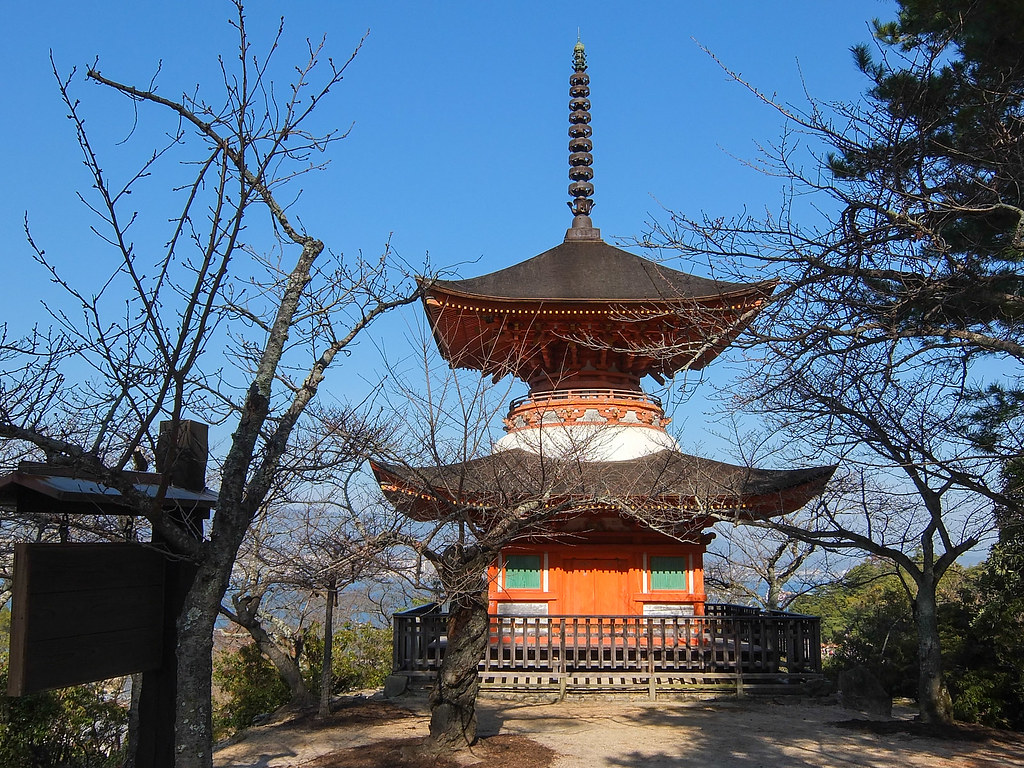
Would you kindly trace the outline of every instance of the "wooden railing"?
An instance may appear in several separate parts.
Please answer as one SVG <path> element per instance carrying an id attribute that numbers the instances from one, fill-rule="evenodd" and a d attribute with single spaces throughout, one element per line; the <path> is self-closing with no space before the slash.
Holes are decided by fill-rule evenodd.
<path id="1" fill-rule="evenodd" d="M 491 616 L 489 645 L 480 665 L 481 673 L 522 671 L 563 675 L 586 673 L 639 673 L 646 677 L 666 673 L 729 673 L 739 675 L 819 674 L 821 670 L 820 620 L 816 617 L 778 612 L 763 612 L 753 608 L 708 604 L 705 616 Z M 399 672 L 425 672 L 439 668 L 447 640 L 447 616 L 435 606 L 425 606 L 394 615 L 394 671 Z"/>
<path id="2" fill-rule="evenodd" d="M 604 400 L 610 398 L 635 401 L 639 403 L 652 404 L 662 409 L 662 401 L 658 397 L 639 390 L 589 388 L 587 389 L 572 389 L 539 391 L 511 400 L 509 407 L 509 415 L 520 406 L 531 401 L 540 404 L 555 404 L 559 401 L 572 400 Z"/>

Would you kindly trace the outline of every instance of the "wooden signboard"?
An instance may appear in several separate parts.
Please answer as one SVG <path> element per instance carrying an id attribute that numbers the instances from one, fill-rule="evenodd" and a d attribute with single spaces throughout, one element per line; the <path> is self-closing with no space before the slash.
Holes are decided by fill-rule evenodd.
<path id="1" fill-rule="evenodd" d="M 141 544 L 16 544 L 8 694 L 14 696 L 160 668 L 164 632 L 165 554 Z"/>
<path id="2" fill-rule="evenodd" d="M 691 604 L 673 604 L 645 603 L 643 607 L 643 616 L 666 617 L 683 616 L 690 617 L 694 616 L 694 606 Z"/>
<path id="3" fill-rule="evenodd" d="M 498 616 L 523 616 L 544 615 L 548 614 L 548 602 L 500 602 L 497 607 Z"/>

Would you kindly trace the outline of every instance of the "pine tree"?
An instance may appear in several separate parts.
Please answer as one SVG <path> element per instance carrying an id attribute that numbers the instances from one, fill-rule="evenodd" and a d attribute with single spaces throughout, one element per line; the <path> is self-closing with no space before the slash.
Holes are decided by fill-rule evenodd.
<path id="1" fill-rule="evenodd" d="M 880 316 L 896 331 L 951 328 L 964 333 L 979 329 L 985 336 L 1016 336 L 1024 308 L 1022 265 L 1024 258 L 1024 210 L 1021 203 L 1024 180 L 1024 5 L 1016 0 L 901 0 L 897 21 L 873 23 L 880 56 L 876 58 L 867 44 L 852 48 L 857 65 L 874 83 L 867 95 L 886 114 L 890 130 L 867 144 L 853 146 L 830 157 L 830 168 L 838 179 L 863 182 L 889 192 L 874 199 L 888 207 L 888 226 L 876 230 L 875 236 L 923 257 L 931 267 L 909 282 L 904 275 L 880 276 L 865 283 L 865 299 L 873 300 Z"/>

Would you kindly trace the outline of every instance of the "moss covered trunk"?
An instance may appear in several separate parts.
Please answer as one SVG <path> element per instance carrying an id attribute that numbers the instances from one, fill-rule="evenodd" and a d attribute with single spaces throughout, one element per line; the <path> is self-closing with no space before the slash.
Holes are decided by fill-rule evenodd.
<path id="1" fill-rule="evenodd" d="M 486 649 L 488 637 L 487 593 L 479 591 L 461 594 L 453 599 L 449 611 L 447 648 L 430 697 L 431 712 L 430 735 L 437 745 L 444 749 L 462 749 L 476 742 L 477 723 L 476 702 L 479 686 L 478 665 Z"/>

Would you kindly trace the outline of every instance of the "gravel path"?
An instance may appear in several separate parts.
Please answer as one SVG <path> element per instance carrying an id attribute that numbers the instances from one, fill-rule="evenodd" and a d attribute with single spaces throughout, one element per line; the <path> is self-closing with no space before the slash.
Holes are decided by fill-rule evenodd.
<path id="1" fill-rule="evenodd" d="M 594 700 L 534 703 L 485 697 L 480 702 L 480 734 L 486 746 L 488 736 L 520 737 L 520 745 L 533 742 L 553 750 L 555 757 L 543 760 L 550 768 L 601 767 L 672 768 L 954 768 L 1024 768 L 1024 735 L 979 729 L 964 730 L 957 739 L 941 739 L 908 733 L 910 711 L 897 711 L 897 720 L 852 724 L 867 717 L 829 705 L 786 700 L 655 701 L 651 702 Z M 218 768 L 297 768 L 304 766 L 386 765 L 371 759 L 375 745 L 398 740 L 411 745 L 421 744 L 427 730 L 426 702 L 422 699 L 404 698 L 389 702 L 374 697 L 348 703 L 323 724 L 308 717 L 251 729 L 241 741 L 218 748 L 214 759 Z M 492 750 L 485 761 L 483 752 L 460 756 L 460 763 L 498 768 L 535 762 L 497 759 Z M 429 758 L 409 757 L 403 766 L 441 766 Z M 412 754 L 416 749 L 412 746 L 402 752 Z"/>
<path id="2" fill-rule="evenodd" d="M 554 768 L 620 766 L 651 768 L 713 766 L 717 768 L 851 768 L 939 767 L 976 768 L 1024 766 L 1024 737 L 1017 735 L 1009 741 L 959 741 L 921 737 L 901 732 L 877 734 L 862 728 L 840 727 L 834 723 L 866 717 L 831 706 L 749 700 L 706 703 L 565 702 L 547 706 L 496 705 L 490 701 L 485 705 L 484 732 L 519 733 L 555 750 L 560 756 L 553 764 Z"/>

